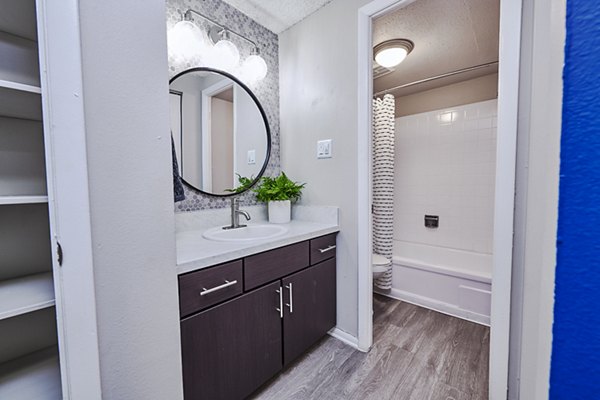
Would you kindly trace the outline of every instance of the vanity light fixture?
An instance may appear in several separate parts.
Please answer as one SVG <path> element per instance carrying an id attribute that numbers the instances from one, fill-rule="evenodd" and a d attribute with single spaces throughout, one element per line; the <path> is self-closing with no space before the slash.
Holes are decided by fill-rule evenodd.
<path id="1" fill-rule="evenodd" d="M 240 34 L 218 23 L 212 19 L 192 9 L 188 9 L 183 15 L 182 21 L 178 22 L 169 32 L 169 53 L 178 61 L 183 61 L 197 67 L 215 67 L 238 76 L 248 83 L 254 83 L 265 78 L 268 72 L 267 64 L 260 54 L 258 46 L 255 42 Z M 251 55 L 240 64 L 240 53 L 238 48 L 231 40 L 231 34 L 252 45 Z M 207 30 L 199 28 L 194 22 L 193 16 L 197 16 L 206 21 L 209 26 Z"/>
<path id="2" fill-rule="evenodd" d="M 240 57 L 239 51 L 235 44 L 230 39 L 230 34 L 227 29 L 223 29 L 220 34 L 221 38 L 214 46 L 213 60 L 216 66 L 225 71 L 235 73 L 235 68 L 239 65 Z"/>
<path id="3" fill-rule="evenodd" d="M 244 62 L 242 66 L 242 74 L 245 79 L 250 82 L 254 82 L 259 81 L 265 78 L 268 72 L 268 67 L 264 59 L 260 55 L 259 51 L 257 47 L 255 47 L 252 52 L 252 53 Z"/>
<path id="4" fill-rule="evenodd" d="M 207 58 L 207 49 L 211 44 L 207 34 L 191 21 L 183 20 L 177 23 L 168 33 L 168 46 L 170 54 L 177 59 L 188 58 L 197 63 L 203 63 Z"/>
<path id="5" fill-rule="evenodd" d="M 375 60 L 378 64 L 386 68 L 391 68 L 400 64 L 414 48 L 414 43 L 407 39 L 393 39 L 382 42 L 375 46 L 373 51 Z"/>

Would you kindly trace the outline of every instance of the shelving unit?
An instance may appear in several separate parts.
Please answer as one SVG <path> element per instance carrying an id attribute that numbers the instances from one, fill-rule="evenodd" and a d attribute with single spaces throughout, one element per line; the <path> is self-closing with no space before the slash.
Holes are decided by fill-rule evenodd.
<path id="1" fill-rule="evenodd" d="M 0 399 L 22 400 L 43 399 L 61 399 L 60 370 L 58 356 L 58 352 L 56 347 L 50 347 L 24 356 L 0 365 Z"/>
<path id="2" fill-rule="evenodd" d="M 0 399 L 23 400 L 57 400 L 62 398 L 53 273 L 46 170 L 39 54 L 37 34 L 36 0 L 3 0 L 0 4 Z"/>
<path id="3" fill-rule="evenodd" d="M 12 81 L 0 80 L 0 88 L 9 89 L 25 92 L 37 94 L 41 94 L 41 88 L 37 86 L 33 86 L 15 82 Z"/>
<path id="4" fill-rule="evenodd" d="M 31 195 L 29 196 L 0 196 L 0 205 L 10 205 L 27 204 L 31 204 L 48 203 L 48 196 L 41 196 Z"/>
<path id="5" fill-rule="evenodd" d="M 54 289 L 53 285 L 52 274 L 48 272 L 26 276 L 21 278 L 7 280 L 0 282 L 0 321 L 9 318 L 53 306 L 55 302 L 54 297 Z"/>
<path id="6" fill-rule="evenodd" d="M 4 81 L 6 86 L 0 86 L 0 116 L 18 119 L 37 121 L 42 121 L 41 99 L 40 94 L 29 90 L 23 90 L 24 85 L 17 82 Z"/>

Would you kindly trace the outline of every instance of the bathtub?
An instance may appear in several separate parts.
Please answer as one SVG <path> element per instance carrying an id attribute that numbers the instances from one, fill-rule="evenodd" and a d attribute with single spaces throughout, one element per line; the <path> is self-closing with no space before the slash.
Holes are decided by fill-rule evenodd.
<path id="1" fill-rule="evenodd" d="M 387 295 L 408 302 L 454 316 L 489 326 L 490 317 L 492 268 L 492 255 L 428 245 L 396 241 L 394 245 L 393 266 L 393 287 Z"/>

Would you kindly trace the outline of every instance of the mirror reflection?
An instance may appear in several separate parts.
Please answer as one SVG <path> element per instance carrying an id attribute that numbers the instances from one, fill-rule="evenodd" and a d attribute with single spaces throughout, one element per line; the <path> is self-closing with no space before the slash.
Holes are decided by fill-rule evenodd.
<path id="1" fill-rule="evenodd" d="M 180 176 L 189 185 L 205 193 L 221 196 L 242 192 L 259 179 L 266 167 L 270 150 L 270 134 L 264 111 L 253 94 L 234 77 L 224 73 L 206 68 L 196 68 L 182 73 L 171 80 L 170 89 L 171 130 L 173 135 Z"/>

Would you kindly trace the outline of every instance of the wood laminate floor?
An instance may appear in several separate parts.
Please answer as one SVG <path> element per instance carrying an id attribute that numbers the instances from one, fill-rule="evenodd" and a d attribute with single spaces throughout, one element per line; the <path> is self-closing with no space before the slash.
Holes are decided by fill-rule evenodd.
<path id="1" fill-rule="evenodd" d="M 308 399 L 331 400 L 337 399 L 352 400 L 484 400 L 488 398 L 489 328 L 376 294 L 374 300 L 374 343 L 370 353 L 362 353 L 331 337 L 325 338 L 310 351 L 260 390 L 252 398 L 258 400 L 304 400 Z"/>

